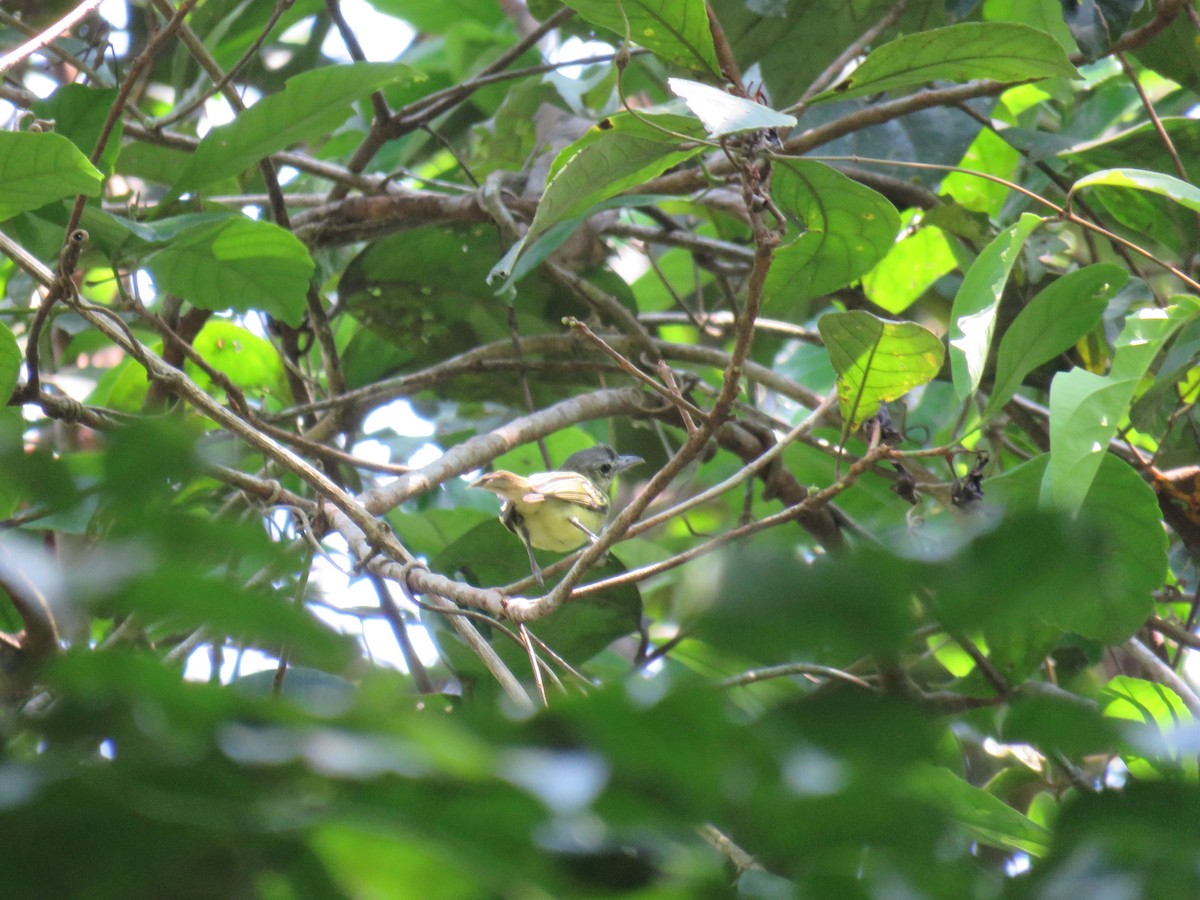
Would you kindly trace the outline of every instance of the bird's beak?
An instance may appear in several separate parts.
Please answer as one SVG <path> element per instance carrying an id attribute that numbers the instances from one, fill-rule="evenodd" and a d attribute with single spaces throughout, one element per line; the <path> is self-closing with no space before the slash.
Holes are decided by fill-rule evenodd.
<path id="1" fill-rule="evenodd" d="M 616 461 L 616 470 L 620 472 L 644 462 L 642 458 L 632 455 L 619 455 Z"/>

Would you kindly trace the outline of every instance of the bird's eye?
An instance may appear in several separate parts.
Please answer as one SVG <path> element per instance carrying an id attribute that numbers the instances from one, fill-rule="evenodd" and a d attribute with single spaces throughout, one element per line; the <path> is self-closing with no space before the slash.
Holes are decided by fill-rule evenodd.
<path id="1" fill-rule="evenodd" d="M 613 464 L 609 463 L 603 463 L 601 466 L 601 472 L 606 475 L 611 473 L 613 470 Z"/>

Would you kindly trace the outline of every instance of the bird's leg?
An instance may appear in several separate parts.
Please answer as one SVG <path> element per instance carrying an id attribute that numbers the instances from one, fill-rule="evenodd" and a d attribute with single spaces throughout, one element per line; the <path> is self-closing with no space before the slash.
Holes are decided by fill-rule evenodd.
<path id="1" fill-rule="evenodd" d="M 535 557 L 530 539 L 527 533 L 522 529 L 518 534 L 527 552 L 528 558 L 530 564 L 531 572 L 540 589 L 545 587 L 543 575 L 539 564 Z"/>
<path id="2" fill-rule="evenodd" d="M 591 543 L 595 544 L 598 540 L 598 536 L 580 522 L 577 517 L 573 516 L 569 518 L 570 523 L 586 535 Z"/>

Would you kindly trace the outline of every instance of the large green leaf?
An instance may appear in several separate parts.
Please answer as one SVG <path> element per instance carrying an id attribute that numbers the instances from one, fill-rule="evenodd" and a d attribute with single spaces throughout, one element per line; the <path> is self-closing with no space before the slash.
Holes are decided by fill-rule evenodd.
<path id="1" fill-rule="evenodd" d="M 827 314 L 819 320 L 818 327 L 838 376 L 838 396 L 842 415 L 851 429 L 876 412 L 880 403 L 895 400 L 914 388 L 932 380 L 940 370 L 944 357 L 944 346 L 932 332 L 913 322 L 889 322 L 862 311 Z"/>
<path id="2" fill-rule="evenodd" d="M 203 223 L 183 230 L 164 248 L 147 257 L 146 264 L 160 290 L 179 295 L 198 307 L 217 311 L 231 309 L 242 312 L 258 309 L 297 327 L 303 318 L 309 281 L 314 271 L 314 264 L 303 244 L 289 232 L 270 223 L 239 216 L 230 216 L 214 224 Z"/>
<path id="3" fill-rule="evenodd" d="M 988 419 L 1003 407 L 1014 394 L 1027 374 L 1071 346 L 1089 332 L 1099 321 L 1110 299 L 1128 280 L 1128 273 L 1124 268 L 1111 264 L 1097 264 L 1066 274 L 1039 293 L 1020 313 L 1005 333 L 998 350 L 994 388 L 982 418 Z"/>
<path id="4" fill-rule="evenodd" d="M 489 269 L 500 251 L 496 229 L 475 225 L 468 229 L 422 228 L 396 234 L 370 244 L 348 264 L 339 286 L 340 300 L 353 315 L 399 351 L 391 365 L 414 369 L 434 364 L 448 357 L 509 336 L 508 307 L 486 282 Z M 561 331 L 561 317 L 581 312 L 574 297 L 556 288 L 538 271 L 525 276 L 516 308 L 521 335 Z M 516 378 L 499 380 L 484 372 L 478 386 L 491 402 L 519 397 Z M 557 377 L 532 380 L 534 394 L 543 388 L 562 397 Z M 469 382 L 461 378 L 440 390 L 464 390 Z M 375 359 L 381 354 L 368 343 L 364 347 Z"/>
<path id="5" fill-rule="evenodd" d="M 1101 531 L 1104 544 L 1097 548 L 1098 564 L 1104 574 L 1104 589 L 1096 594 L 1093 602 L 1077 602 L 1069 609 L 1052 617 L 1056 624 L 1075 633 L 1110 644 L 1117 644 L 1134 634 L 1154 609 L 1153 592 L 1161 588 L 1167 576 L 1168 537 L 1163 528 L 1156 493 L 1131 466 L 1113 455 L 1105 455 L 1080 512 L 1085 521 L 1096 525 Z"/>
<path id="6" fill-rule="evenodd" d="M 891 250 L 901 222 L 895 207 L 883 196 L 822 163 L 802 159 L 775 162 L 771 193 L 776 204 L 800 232 L 799 237 L 776 251 L 764 289 L 763 301 L 776 307 L 771 312 L 791 318 L 801 317 L 810 299 L 846 285 L 867 272 Z"/>
<path id="7" fill-rule="evenodd" d="M 1200 49 L 1195 41 L 1196 30 L 1191 17 L 1184 11 L 1180 11 L 1167 26 L 1151 40 L 1130 51 L 1141 64 L 1193 92 L 1200 91 Z M 1125 0 L 1126 5 L 1142 5 L 1142 13 L 1131 23 L 1137 27 L 1146 23 L 1159 11 L 1156 4 L 1135 4 L 1135 0 Z"/>
<path id="8" fill-rule="evenodd" d="M 982 377 L 990 348 L 999 304 L 1012 269 L 1027 238 L 1044 220 L 1026 212 L 1018 222 L 999 234 L 978 256 L 964 278 L 953 304 L 949 337 L 951 366 L 955 390 L 960 398 L 966 398 L 976 390 Z"/>
<path id="9" fill-rule="evenodd" d="M 585 19 L 614 33 L 619 37 L 629 39 L 667 61 L 704 74 L 712 81 L 720 83 L 723 77 L 715 52 L 704 0 L 566 0 L 566 5 L 576 10 Z"/>
<path id="10" fill-rule="evenodd" d="M 1099 575 L 1099 583 L 1089 586 L 1080 575 L 1073 576 L 1079 589 L 1060 590 L 1030 613 L 1065 630 L 1108 643 L 1118 643 L 1137 631 L 1153 608 L 1152 593 L 1163 584 L 1167 567 L 1167 536 L 1163 530 L 1155 493 L 1128 464 L 1111 455 L 1104 456 L 1079 514 L 1083 521 L 1098 529 L 1099 541 L 1090 548 L 1087 578 Z M 1022 465 L 985 481 L 987 498 L 1015 510 L 1037 509 L 1050 457 L 1044 453 Z"/>
<path id="11" fill-rule="evenodd" d="M 1070 512 L 1078 510 L 1086 497 L 1109 443 L 1126 415 L 1143 377 L 1168 338 L 1185 323 L 1200 314 L 1200 304 L 1193 298 L 1181 296 L 1176 304 L 1166 309 L 1146 309 L 1129 316 L 1118 340 L 1111 370 L 1107 377 L 1078 369 L 1055 375 L 1050 394 L 1050 462 L 1042 488 L 1043 502 Z"/>
<path id="12" fill-rule="evenodd" d="M 79 194 L 98 196 L 103 175 L 69 139 L 51 132 L 35 133 L 0 131 L 0 220 L 8 219 L 18 213 L 37 209 L 55 200 Z"/>
<path id="13" fill-rule="evenodd" d="M 234 385 L 258 398 L 274 397 L 280 404 L 285 404 L 289 398 L 283 364 L 275 347 L 266 339 L 230 321 L 214 318 L 208 321 L 193 342 L 193 346 L 214 368 L 228 376 Z M 188 373 L 199 385 L 209 390 L 215 390 L 206 373 L 188 361 L 187 365 Z"/>
<path id="14" fill-rule="evenodd" d="M 989 22 L 959 24 L 901 37 L 872 51 L 860 66 L 835 87 L 813 99 L 822 100 L 870 94 L 941 80 L 961 82 L 985 78 L 1000 81 L 1014 81 L 1061 76 L 1074 78 L 1077 74 L 1059 43 L 1046 32 L 1017 23 Z"/>
<path id="15" fill-rule="evenodd" d="M 385 85 L 404 80 L 420 80 L 424 77 L 404 64 L 358 62 L 304 72 L 290 79 L 283 92 L 264 98 L 240 114 L 234 121 L 211 130 L 203 139 L 171 192 L 172 198 L 241 172 L 263 158 L 297 143 L 324 138 L 351 115 L 353 102 Z"/>

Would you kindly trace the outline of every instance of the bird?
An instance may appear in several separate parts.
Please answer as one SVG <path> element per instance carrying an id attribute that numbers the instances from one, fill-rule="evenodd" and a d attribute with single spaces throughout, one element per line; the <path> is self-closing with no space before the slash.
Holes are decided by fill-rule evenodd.
<path id="1" fill-rule="evenodd" d="M 519 538 L 526 549 L 532 573 L 539 586 L 544 587 L 542 572 L 533 552 L 534 547 L 563 554 L 595 540 L 608 515 L 612 484 L 619 473 L 643 462 L 640 457 L 619 454 L 608 444 L 599 444 L 571 454 L 557 470 L 523 476 L 504 470 L 487 473 L 469 486 L 490 491 L 503 499 L 499 517 L 502 524 Z"/>

